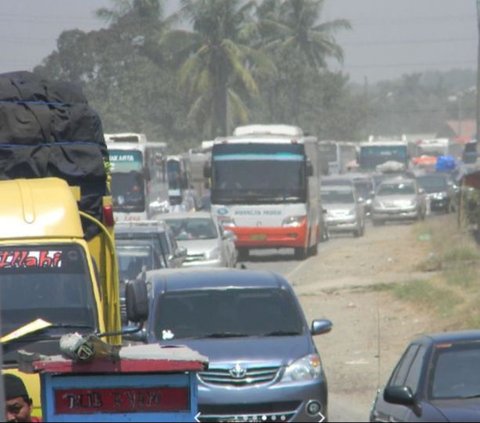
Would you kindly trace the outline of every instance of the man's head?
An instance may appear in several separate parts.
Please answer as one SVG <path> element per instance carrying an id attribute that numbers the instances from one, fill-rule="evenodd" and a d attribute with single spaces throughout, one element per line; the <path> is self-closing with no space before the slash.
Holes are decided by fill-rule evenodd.
<path id="1" fill-rule="evenodd" d="M 31 422 L 32 403 L 25 386 L 22 380 L 17 376 L 10 374 L 4 374 L 3 377 L 5 392 L 5 404 L 6 408 L 5 413 L 5 419 L 9 422 Z"/>

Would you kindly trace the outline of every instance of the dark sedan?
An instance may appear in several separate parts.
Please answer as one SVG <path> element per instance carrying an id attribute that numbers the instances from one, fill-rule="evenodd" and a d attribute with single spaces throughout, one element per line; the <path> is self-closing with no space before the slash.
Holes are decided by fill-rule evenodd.
<path id="1" fill-rule="evenodd" d="M 421 336 L 412 342 L 405 351 L 393 372 L 386 386 L 378 392 L 371 411 L 370 418 L 371 422 L 393 421 L 480 421 L 480 331 L 463 331 Z"/>

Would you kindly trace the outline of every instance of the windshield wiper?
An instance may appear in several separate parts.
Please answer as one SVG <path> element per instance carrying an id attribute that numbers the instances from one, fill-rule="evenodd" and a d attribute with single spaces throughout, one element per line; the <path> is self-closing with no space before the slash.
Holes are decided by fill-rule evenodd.
<path id="1" fill-rule="evenodd" d="M 464 399 L 471 399 L 480 398 L 480 393 L 478 394 L 474 394 L 466 396 L 462 396 L 459 398 Z"/>
<path id="2" fill-rule="evenodd" d="M 198 336 L 195 337 L 198 338 L 221 338 L 240 337 L 247 337 L 252 335 L 250 335 L 245 333 L 235 332 L 220 332 L 216 333 L 211 333 Z"/>
<path id="3" fill-rule="evenodd" d="M 272 336 L 298 336 L 302 334 L 301 332 L 295 331 L 287 331 L 277 330 L 279 331 L 274 331 L 260 335 L 263 336 L 267 337 Z"/>

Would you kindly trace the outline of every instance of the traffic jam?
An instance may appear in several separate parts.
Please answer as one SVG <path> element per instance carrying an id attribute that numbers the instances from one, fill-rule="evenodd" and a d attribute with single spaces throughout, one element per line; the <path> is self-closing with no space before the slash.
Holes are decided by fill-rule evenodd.
<path id="1" fill-rule="evenodd" d="M 131 421 L 325 421 L 329 419 L 328 376 L 314 338 L 332 332 L 334 324 L 325 317 L 308 321 L 292 284 L 285 274 L 249 267 L 250 260 L 262 261 L 257 251 L 288 251 L 298 264 L 322 259 L 321 246 L 337 235 L 360 238 L 376 227 L 398 222 L 414 222 L 458 211 L 460 199 L 457 146 L 446 140 L 371 139 L 360 142 L 321 141 L 296 126 L 265 124 L 238 125 L 230 135 L 204 141 L 184 153 L 170 154 L 168 144 L 149 140 L 143 133 L 102 133 L 101 118 L 89 105 L 83 93 L 67 83 L 46 80 L 28 72 L 0 75 L 0 97 L 10 106 L 9 143 L 1 147 L 8 152 L 8 166 L 1 170 L 0 239 L 1 317 L 6 417 L 8 421 Z M 469 358 L 477 339 L 440 337 L 416 340 L 408 349 L 383 396 L 377 397 L 371 419 L 380 420 L 390 406 L 416 413 L 416 408 L 432 409 L 428 397 L 419 402 L 400 374 L 405 366 L 419 368 L 433 353 L 441 380 L 434 379 L 433 398 L 450 399 L 448 378 L 459 379 L 446 370 L 450 348 Z M 427 155 L 438 158 L 426 164 L 411 159 Z M 474 394 L 471 387 L 458 390 L 461 399 Z M 438 412 L 428 411 L 427 418 L 438 419 Z"/>

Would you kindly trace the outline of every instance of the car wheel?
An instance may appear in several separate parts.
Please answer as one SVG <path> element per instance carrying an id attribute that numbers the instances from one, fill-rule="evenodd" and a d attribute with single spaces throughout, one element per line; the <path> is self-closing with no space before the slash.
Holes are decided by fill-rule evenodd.
<path id="1" fill-rule="evenodd" d="M 312 256 L 316 256 L 318 253 L 318 244 L 316 244 L 312 246 L 309 249 L 309 255 Z"/>
<path id="2" fill-rule="evenodd" d="M 307 254 L 306 248 L 302 247 L 300 247 L 294 249 L 294 253 L 295 259 L 299 260 L 303 260 L 306 258 Z"/>

